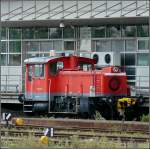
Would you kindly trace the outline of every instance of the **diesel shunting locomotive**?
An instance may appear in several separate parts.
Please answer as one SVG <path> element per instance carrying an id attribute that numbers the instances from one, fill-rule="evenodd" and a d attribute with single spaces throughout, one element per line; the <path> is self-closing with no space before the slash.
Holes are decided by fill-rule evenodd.
<path id="1" fill-rule="evenodd" d="M 100 69 L 96 69 L 95 66 L 96 61 L 93 59 L 83 57 L 73 56 L 49 57 L 40 57 L 30 58 L 25 60 L 26 67 L 25 82 L 25 95 L 21 95 L 19 98 L 22 103 L 23 101 L 23 109 L 25 113 L 38 113 L 61 114 L 75 114 L 88 117 L 92 117 L 96 111 L 100 112 L 102 116 L 108 119 L 117 118 L 118 113 L 117 110 L 117 102 L 120 98 L 130 96 L 130 90 L 128 86 L 127 81 L 126 73 L 121 71 L 119 66 L 110 66 L 104 67 Z"/>

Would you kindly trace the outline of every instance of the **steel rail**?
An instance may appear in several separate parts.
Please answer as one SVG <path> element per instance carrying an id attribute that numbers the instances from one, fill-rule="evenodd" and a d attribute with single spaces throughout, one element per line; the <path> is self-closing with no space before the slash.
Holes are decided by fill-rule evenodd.
<path id="1" fill-rule="evenodd" d="M 116 130 L 122 132 L 134 132 L 134 131 L 138 132 L 149 133 L 149 127 L 148 123 L 136 122 L 126 122 L 122 123 L 121 121 L 100 121 L 88 120 L 70 119 L 48 119 L 30 118 L 25 118 L 23 119 L 24 123 L 24 126 L 15 126 L 16 128 L 19 127 L 37 128 L 43 128 L 52 127 L 56 129 L 68 129 L 85 130 L 98 130 L 100 131 L 105 130 L 109 130 L 114 131 Z M 16 118 L 14 118 L 11 123 L 14 125 L 15 125 Z"/>
<path id="2" fill-rule="evenodd" d="M 142 134 L 147 135 L 149 134 L 148 130 L 147 132 L 144 132 L 140 130 L 133 130 L 123 131 L 116 129 L 118 130 L 108 129 L 90 129 L 84 128 L 86 129 L 69 128 L 65 129 L 67 128 L 54 128 L 55 132 L 60 132 L 64 131 L 62 132 L 72 133 L 79 132 L 86 133 L 90 132 L 95 133 L 113 133 L 124 134 L 122 133 L 131 134 L 138 134 L 136 133 L 140 134 L 138 133 Z M 13 133 L 38 133 L 44 130 L 46 128 L 40 127 L 36 128 L 22 127 L 11 127 L 15 129 L 10 130 L 12 129 L 8 129 L 4 127 L 1 127 L 1 132 L 6 133 L 4 132 Z"/>
<path id="3" fill-rule="evenodd" d="M 105 133 L 88 133 L 76 131 L 77 132 L 71 132 L 69 133 L 64 131 L 64 132 L 55 131 L 54 134 L 53 138 L 67 138 L 69 139 L 70 137 L 77 136 L 81 139 L 89 139 L 94 138 L 105 137 L 112 140 L 112 139 L 116 140 L 120 139 L 123 143 L 125 141 L 129 141 L 133 140 L 137 142 L 147 142 L 149 138 L 147 134 L 147 136 L 136 136 L 128 135 L 124 136 L 124 134 L 120 134 L 114 135 L 112 132 L 111 134 Z M 34 137 L 38 137 L 43 136 L 43 132 L 41 131 L 37 132 L 39 131 L 25 131 L 11 130 L 3 131 L 5 130 L 1 131 L 1 136 L 4 137 L 9 137 L 26 136 L 33 135 Z"/>

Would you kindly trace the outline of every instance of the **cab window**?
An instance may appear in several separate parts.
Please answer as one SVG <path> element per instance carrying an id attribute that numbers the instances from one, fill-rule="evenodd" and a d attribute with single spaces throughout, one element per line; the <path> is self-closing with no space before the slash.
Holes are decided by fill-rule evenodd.
<path id="1" fill-rule="evenodd" d="M 91 63 L 85 62 L 80 61 L 78 65 L 80 69 L 85 71 L 92 70 L 93 66 Z"/>
<path id="2" fill-rule="evenodd" d="M 44 64 L 36 64 L 38 65 L 34 65 L 34 76 L 37 77 L 44 77 Z"/>
<path id="3" fill-rule="evenodd" d="M 32 66 L 30 64 L 28 67 L 28 81 L 32 81 Z"/>
<path id="4" fill-rule="evenodd" d="M 52 75 L 56 75 L 58 71 L 58 70 L 63 69 L 64 65 L 63 62 L 59 61 L 51 63 L 50 62 L 49 69 L 49 74 Z"/>

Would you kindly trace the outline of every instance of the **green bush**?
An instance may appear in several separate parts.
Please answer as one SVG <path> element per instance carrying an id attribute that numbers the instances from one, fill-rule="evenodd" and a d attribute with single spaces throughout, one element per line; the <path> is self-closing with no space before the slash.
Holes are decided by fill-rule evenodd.
<path id="1" fill-rule="evenodd" d="M 140 119 L 142 123 L 143 122 L 149 122 L 149 115 L 142 115 Z"/>
<path id="2" fill-rule="evenodd" d="M 105 119 L 101 116 L 100 112 L 96 111 L 94 117 L 95 120 L 103 120 Z"/>

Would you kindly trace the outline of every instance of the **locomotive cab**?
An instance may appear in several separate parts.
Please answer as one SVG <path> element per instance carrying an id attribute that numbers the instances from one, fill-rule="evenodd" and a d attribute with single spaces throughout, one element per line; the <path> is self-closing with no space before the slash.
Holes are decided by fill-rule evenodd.
<path id="1" fill-rule="evenodd" d="M 87 112 L 88 110 L 88 106 L 85 106 L 84 102 L 85 98 L 81 101 L 79 101 L 79 96 L 81 96 L 81 89 L 80 85 L 78 91 L 76 91 L 75 84 L 70 83 L 73 77 L 71 73 L 82 72 L 91 72 L 94 68 L 94 66 L 95 60 L 82 57 L 72 56 L 70 57 L 41 57 L 26 59 L 25 62 L 26 66 L 25 89 L 25 98 L 23 99 L 24 105 L 24 112 L 32 112 L 45 111 L 45 110 L 49 113 L 78 113 L 79 111 L 79 107 L 78 109 L 79 104 L 83 106 L 80 109 L 86 109 Z"/>
<path id="2" fill-rule="evenodd" d="M 25 90 L 24 108 L 24 112 L 44 111 L 47 107 L 47 103 L 44 102 L 47 102 L 48 96 L 45 91 L 47 88 L 47 81 L 46 66 L 45 64 L 39 61 L 39 62 L 33 64 L 32 62 L 28 62 L 28 64 L 26 66 L 26 74 L 25 85 L 26 83 Z"/>

